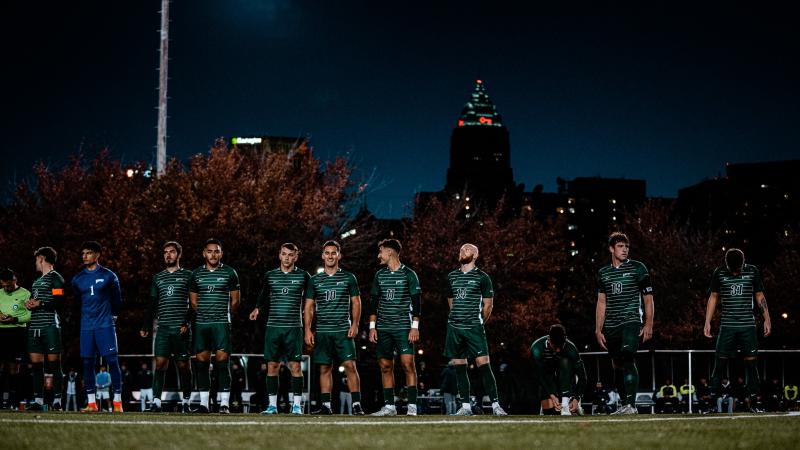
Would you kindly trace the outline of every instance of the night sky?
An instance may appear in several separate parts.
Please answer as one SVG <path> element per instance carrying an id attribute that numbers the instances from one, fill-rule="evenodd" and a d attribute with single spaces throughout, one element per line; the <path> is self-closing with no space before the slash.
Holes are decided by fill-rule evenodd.
<path id="1" fill-rule="evenodd" d="M 402 216 L 415 191 L 438 191 L 444 186 L 450 134 L 477 78 L 482 79 L 510 131 L 514 177 L 530 191 L 537 183 L 554 192 L 556 177 L 594 176 L 644 178 L 649 195 L 675 197 L 678 189 L 724 172 L 724 163 L 800 158 L 800 31 L 797 10 L 767 8 L 757 1 L 743 8 L 726 4 L 680 7 L 671 2 L 645 7 L 617 3 L 591 6 L 574 2 L 522 7 L 496 2 L 457 1 L 431 7 L 427 2 L 197 1 L 177 0 L 172 3 L 168 153 L 183 158 L 206 151 L 216 137 L 256 135 L 309 136 L 319 158 L 348 154 L 359 169 L 359 181 L 370 180 L 369 207 L 380 217 Z M 2 75 L 3 98 L 2 189 L 30 176 L 30 167 L 39 158 L 58 166 L 80 149 L 90 153 L 105 145 L 125 161 L 155 161 L 159 0 L 126 2 L 15 2 L 4 7 L 2 36 L 4 60 Z"/>

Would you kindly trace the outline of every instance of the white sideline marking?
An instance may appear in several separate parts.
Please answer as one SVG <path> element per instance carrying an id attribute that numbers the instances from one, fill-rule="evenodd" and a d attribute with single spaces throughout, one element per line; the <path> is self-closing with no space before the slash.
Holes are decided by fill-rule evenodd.
<path id="1" fill-rule="evenodd" d="M 314 420 L 312 416 L 307 416 L 313 420 L 281 421 L 268 420 L 258 421 L 251 420 L 241 421 L 224 421 L 220 422 L 155 420 L 92 420 L 60 419 L 40 418 L 0 419 L 0 423 L 53 424 L 86 424 L 123 425 L 128 426 L 132 425 L 189 426 L 206 426 L 210 427 L 227 426 L 300 426 L 316 425 L 345 426 L 359 425 L 368 426 L 381 426 L 385 425 L 402 426 L 427 425 L 471 425 L 524 424 L 562 424 L 566 423 L 581 424 L 618 424 L 650 422 L 698 421 L 721 420 L 758 419 L 782 417 L 788 417 L 788 414 L 776 415 L 758 415 L 679 417 L 659 417 L 647 418 L 641 417 L 606 420 L 564 419 L 501 419 L 497 420 L 487 419 L 464 418 L 451 420 L 435 420 L 427 421 L 415 420 L 377 419 L 357 421 L 336 421 Z"/>

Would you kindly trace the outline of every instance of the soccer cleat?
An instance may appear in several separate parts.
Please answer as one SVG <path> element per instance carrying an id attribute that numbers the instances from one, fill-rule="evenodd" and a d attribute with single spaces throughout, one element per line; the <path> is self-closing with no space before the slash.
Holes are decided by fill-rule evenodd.
<path id="1" fill-rule="evenodd" d="M 191 404 L 185 403 L 181 405 L 181 410 L 180 412 L 184 414 L 192 413 L 190 405 Z"/>
<path id="2" fill-rule="evenodd" d="M 466 408 L 462 406 L 455 414 L 452 415 L 457 416 L 472 416 L 473 414 L 471 410 L 471 408 Z"/>
<path id="3" fill-rule="evenodd" d="M 752 413 L 758 414 L 766 412 L 765 411 L 765 410 L 758 407 L 752 407 L 754 408 L 750 408 L 749 412 Z"/>
<path id="4" fill-rule="evenodd" d="M 377 412 L 370 414 L 373 416 L 383 417 L 388 416 L 396 416 L 397 414 L 396 408 L 391 406 L 385 405 Z"/>
<path id="5" fill-rule="evenodd" d="M 361 416 L 365 415 L 365 414 L 360 404 L 361 403 L 357 404 L 354 404 L 352 407 L 352 414 L 354 415 Z"/>
<path id="6" fill-rule="evenodd" d="M 197 408 L 192 411 L 192 413 L 199 414 L 207 414 L 209 413 L 209 409 L 205 406 L 203 405 L 199 405 Z"/>
<path id="7" fill-rule="evenodd" d="M 152 404 L 151 404 L 149 409 L 146 410 L 146 412 L 151 413 L 157 413 L 162 412 L 162 410 L 161 406 L 157 405 L 154 403 Z"/>
<path id="8" fill-rule="evenodd" d="M 121 413 L 123 412 L 123 408 L 122 403 L 121 401 L 114 401 L 113 404 L 113 412 L 117 413 Z"/>
<path id="9" fill-rule="evenodd" d="M 407 407 L 407 415 L 410 416 L 417 416 L 417 405 L 413 404 L 409 404 Z"/>
<path id="10" fill-rule="evenodd" d="M 499 404 L 498 405 L 494 405 L 492 408 L 493 415 L 498 416 L 506 416 L 508 415 Z"/>
<path id="11" fill-rule="evenodd" d="M 333 413 L 329 406 L 321 405 L 321 407 L 317 410 L 311 413 L 313 415 L 332 415 Z"/>
<path id="12" fill-rule="evenodd" d="M 296 415 L 301 415 L 303 414 L 303 410 L 302 405 L 298 404 L 294 404 L 292 407 L 291 412 L 291 414 Z"/>
<path id="13" fill-rule="evenodd" d="M 561 416 L 568 416 L 572 415 L 568 407 L 566 408 L 562 406 L 560 413 Z"/>
<path id="14" fill-rule="evenodd" d="M 97 412 L 99 411 L 96 403 L 92 402 L 93 403 L 88 403 L 86 407 L 81 409 L 80 412 L 85 413 L 92 413 Z"/>
<path id="15" fill-rule="evenodd" d="M 30 404 L 27 409 L 29 411 L 43 411 L 43 406 L 40 404 L 36 402 L 34 402 Z"/>
<path id="16" fill-rule="evenodd" d="M 616 411 L 611 414 L 612 415 L 633 415 L 638 414 L 638 412 L 636 408 L 635 408 L 630 405 L 625 405 L 621 407 Z"/>
<path id="17" fill-rule="evenodd" d="M 230 414 L 229 406 L 227 405 L 221 405 L 219 408 L 219 414 Z"/>
<path id="18" fill-rule="evenodd" d="M 274 415 L 278 414 L 278 412 L 277 407 L 273 405 L 269 405 L 266 409 L 259 414 L 264 415 Z"/>
<path id="19" fill-rule="evenodd" d="M 54 402 L 52 405 L 51 410 L 54 411 L 62 411 L 62 406 L 60 402 Z"/>

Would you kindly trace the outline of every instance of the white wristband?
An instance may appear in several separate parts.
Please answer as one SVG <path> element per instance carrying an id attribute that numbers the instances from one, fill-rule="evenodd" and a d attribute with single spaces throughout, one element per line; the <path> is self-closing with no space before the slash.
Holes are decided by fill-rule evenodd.
<path id="1" fill-rule="evenodd" d="M 370 329 L 375 329 L 376 327 L 376 322 L 374 321 L 370 321 L 369 328 Z"/>
<path id="2" fill-rule="evenodd" d="M 413 320 L 411 326 L 412 329 L 418 329 L 419 327 L 419 321 L 417 320 Z"/>

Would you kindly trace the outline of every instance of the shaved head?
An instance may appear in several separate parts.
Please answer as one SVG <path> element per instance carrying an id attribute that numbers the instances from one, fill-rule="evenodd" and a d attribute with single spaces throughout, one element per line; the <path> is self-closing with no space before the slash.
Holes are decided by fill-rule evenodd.
<path id="1" fill-rule="evenodd" d="M 471 243 L 467 243 L 461 246 L 459 254 L 459 260 L 461 264 L 468 264 L 473 262 L 477 260 L 479 252 L 477 246 Z"/>

